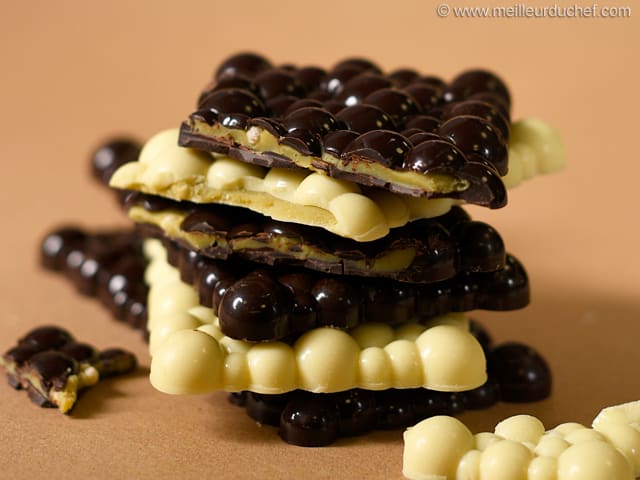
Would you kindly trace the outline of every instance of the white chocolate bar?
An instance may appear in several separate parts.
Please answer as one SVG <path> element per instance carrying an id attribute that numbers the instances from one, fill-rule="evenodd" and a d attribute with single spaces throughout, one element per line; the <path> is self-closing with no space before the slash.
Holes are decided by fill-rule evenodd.
<path id="1" fill-rule="evenodd" d="M 439 416 L 424 420 L 406 430 L 404 437 L 403 472 L 405 477 L 415 480 L 632 480 L 640 476 L 640 400 L 603 409 L 594 420 L 591 428 L 575 423 L 564 423 L 546 432 L 541 420 L 529 415 L 519 415 L 508 418 L 497 424 L 493 433 L 485 432 L 473 435 L 463 423 L 453 417 Z"/>
<path id="2" fill-rule="evenodd" d="M 349 332 L 326 327 L 314 329 L 302 335 L 291 346 L 282 342 L 249 343 L 224 336 L 211 309 L 199 305 L 196 290 L 181 282 L 175 269 L 167 264 L 164 251 L 155 240 L 149 240 L 145 250 L 152 258 L 145 276 L 150 286 L 148 300 L 151 364 L 150 382 L 159 390 L 173 394 L 198 394 L 216 390 L 237 391 L 247 390 L 267 394 L 282 393 L 296 389 L 327 393 L 356 388 L 379 390 L 393 388 L 425 388 L 444 391 L 464 391 L 480 386 L 486 381 L 486 360 L 481 346 L 468 330 L 468 320 L 464 315 L 451 314 L 435 318 L 427 325 L 409 324 L 394 328 L 387 325 L 372 323 L 362 325 Z"/>
<path id="3" fill-rule="evenodd" d="M 443 215 L 458 201 L 446 198 L 428 199 L 395 194 L 381 189 L 363 189 L 355 183 L 300 169 L 264 168 L 235 160 L 223 155 L 205 153 L 194 149 L 178 147 L 178 128 L 157 133 L 145 145 L 137 161 L 122 165 L 111 178 L 110 185 L 115 188 L 136 190 L 177 200 L 187 200 L 199 203 L 220 203 L 248 208 L 278 220 L 293 222 L 319 227 L 341 236 L 361 241 L 371 241 L 385 236 L 391 228 L 402 226 L 413 220 Z M 536 120 L 524 120 L 513 124 L 514 138 L 510 147 L 509 173 L 504 179 L 507 185 L 514 186 L 535 174 L 551 172 L 562 168 L 564 161 L 561 143 L 556 132 L 543 122 Z"/>
<path id="4" fill-rule="evenodd" d="M 520 120 L 511 124 L 508 162 L 509 168 L 508 172 L 502 179 L 507 188 L 512 188 L 537 175 L 554 173 L 559 171 L 565 166 L 565 156 L 564 147 L 558 132 L 545 122 L 534 118 Z"/>

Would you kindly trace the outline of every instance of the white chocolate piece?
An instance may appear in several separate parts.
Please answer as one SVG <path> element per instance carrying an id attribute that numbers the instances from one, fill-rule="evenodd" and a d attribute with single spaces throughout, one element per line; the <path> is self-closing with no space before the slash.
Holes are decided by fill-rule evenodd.
<path id="1" fill-rule="evenodd" d="M 402 226 L 413 220 L 436 217 L 444 214 L 459 201 L 447 198 L 421 198 L 396 194 L 380 189 L 364 189 L 352 182 L 333 178 L 310 170 L 300 169 L 265 168 L 242 162 L 220 154 L 206 154 L 197 150 L 178 146 L 178 129 L 163 131 L 150 138 L 143 148 L 138 161 L 123 165 L 111 176 L 110 185 L 115 188 L 136 190 L 177 200 L 188 200 L 198 203 L 219 203 L 248 208 L 278 220 L 301 223 L 322 228 L 339 235 L 359 241 L 371 241 L 385 236 L 391 228 Z M 556 171 L 564 166 L 564 154 L 557 133 L 545 123 L 534 119 L 513 122 L 509 152 L 509 172 L 503 179 L 509 188 L 536 174 Z M 394 176 L 408 175 L 419 184 L 424 180 L 426 188 L 436 188 L 436 176 L 429 177 L 415 172 L 393 172 Z M 271 134 L 256 127 L 256 133 L 261 141 Z M 289 155 L 300 156 L 295 150 L 282 146 Z M 232 134 L 244 134 L 244 131 L 236 130 Z"/>
<path id="2" fill-rule="evenodd" d="M 349 193 L 360 194 L 360 189 L 357 184 L 347 181 L 333 178 L 319 174 L 310 174 L 303 179 L 298 186 L 293 195 L 293 202 L 305 205 L 311 205 L 323 208 L 328 208 L 330 202 L 341 195 Z"/>
<path id="3" fill-rule="evenodd" d="M 483 451 L 487 448 L 492 444 L 498 441 L 503 440 L 503 438 L 491 432 L 481 432 L 474 435 L 475 442 L 475 448 L 481 451 Z"/>
<path id="4" fill-rule="evenodd" d="M 477 351 L 477 340 L 471 335 L 458 335 L 465 330 L 449 325 L 439 325 L 428 329 L 415 340 L 422 360 L 424 378 L 428 380 L 431 389 L 443 391 L 461 391 L 468 390 L 484 373 L 485 366 L 481 360 L 483 356 L 482 352 Z M 455 378 L 458 383 L 452 386 L 451 380 Z"/>
<path id="5" fill-rule="evenodd" d="M 291 390 L 296 388 L 297 383 L 294 353 L 285 343 L 273 342 L 270 344 L 258 344 L 248 350 L 246 354 L 246 359 L 247 370 L 250 376 L 250 385 L 249 390 L 267 393 L 271 391 L 275 392 L 279 392 L 284 389 Z"/>
<path id="6" fill-rule="evenodd" d="M 447 212 L 458 201 L 451 199 L 426 199 L 388 193 L 376 193 L 370 197 L 355 183 L 300 169 L 266 169 L 217 154 L 209 155 L 197 150 L 178 146 L 178 128 L 157 133 L 145 144 L 139 160 L 122 166 L 111 176 L 110 185 L 115 188 L 136 190 L 177 200 L 188 200 L 198 203 L 219 203 L 248 208 L 278 220 L 301 223 L 322 228 L 342 236 L 360 241 L 369 241 L 385 236 L 391 228 L 403 225 L 412 220 L 435 217 Z"/>
<path id="7" fill-rule="evenodd" d="M 589 441 L 573 445 L 563 452 L 558 459 L 558 480 L 634 480 L 630 465 L 623 455 L 612 445 L 604 441 Z"/>
<path id="8" fill-rule="evenodd" d="M 510 137 L 508 167 L 508 172 L 503 178 L 506 188 L 512 188 L 524 181 L 538 174 L 545 174 L 557 172 L 565 166 L 565 157 L 564 148 L 558 132 L 548 124 L 538 119 L 530 118 L 512 123 Z"/>
<path id="9" fill-rule="evenodd" d="M 529 465 L 527 476 L 528 480 L 558 480 L 558 466 L 556 458 L 543 456 L 538 456 L 533 458 Z"/>
<path id="10" fill-rule="evenodd" d="M 532 456 L 530 450 L 522 443 L 510 440 L 501 440 L 491 444 L 482 452 L 480 460 L 480 479 L 503 480 L 527 480 L 527 473 Z"/>
<path id="11" fill-rule="evenodd" d="M 204 332 L 196 330 L 181 330 L 172 333 L 161 345 L 162 355 L 154 355 L 150 376 L 151 383 L 158 389 L 166 393 L 179 394 L 187 390 L 191 393 L 206 393 L 214 390 L 221 384 L 222 378 L 223 353 L 218 343 L 215 339 Z M 175 364 L 180 364 L 182 368 L 178 370 L 174 368 Z"/>
<path id="12" fill-rule="evenodd" d="M 380 389 L 421 387 L 446 391 L 470 390 L 486 382 L 486 360 L 480 345 L 468 330 L 468 320 L 459 314 L 439 317 L 430 325 L 406 325 L 397 329 L 381 324 L 362 324 L 350 333 L 329 327 L 317 328 L 306 332 L 290 346 L 281 342 L 250 343 L 225 337 L 212 310 L 199 305 L 195 290 L 172 275 L 170 282 L 158 276 L 166 272 L 166 268 L 156 268 L 147 275 L 149 282 L 149 322 L 152 384 L 161 391 L 177 394 L 203 393 L 216 390 L 238 391 L 243 390 L 272 394 L 302 389 L 314 392 L 334 392 L 355 388 Z M 166 262 L 166 254 L 159 249 L 149 248 L 153 262 Z"/>
<path id="13" fill-rule="evenodd" d="M 461 422 L 451 417 L 434 417 L 420 422 L 405 432 L 405 448 L 403 458 L 403 473 L 409 479 L 489 480 L 631 480 L 640 477 L 640 470 L 636 464 L 640 450 L 640 400 L 602 410 L 593 423 L 593 429 L 577 423 L 564 423 L 546 432 L 540 420 L 529 415 L 519 415 L 508 418 L 497 424 L 494 433 L 484 432 L 474 435 L 471 444 L 461 432 L 469 431 Z M 423 453 L 430 445 L 438 445 L 437 456 Z"/>
<path id="14" fill-rule="evenodd" d="M 508 418 L 497 424 L 495 428 L 495 434 L 509 440 L 521 442 L 528 442 L 533 444 L 537 443 L 545 432 L 544 426 L 540 420 L 530 415 L 517 415 Z"/>
<path id="15" fill-rule="evenodd" d="M 476 480 L 480 478 L 480 464 L 482 456 L 481 452 L 478 450 L 470 450 L 459 460 L 455 478 L 461 480 Z"/>
<path id="16" fill-rule="evenodd" d="M 359 239 L 363 238 L 368 239 L 382 238 L 389 233 L 390 223 L 386 218 L 383 211 L 370 199 L 357 193 L 345 193 L 334 198 L 329 202 L 328 207 L 336 219 L 337 225 L 334 233 L 346 237 L 350 236 Z M 313 175 L 320 176 L 318 173 Z"/>
<path id="17" fill-rule="evenodd" d="M 512 187 L 538 174 L 555 172 L 564 166 L 564 150 L 558 134 L 552 127 L 538 119 L 521 119 L 511 124 L 508 164 L 508 173 L 503 179 L 507 187 Z M 195 126 L 195 131 L 206 136 L 229 138 L 242 145 L 248 145 L 256 152 L 275 151 L 291 160 L 301 168 L 315 170 L 313 157 L 307 156 L 288 146 L 279 144 L 279 139 L 267 130 L 257 126 L 252 126 L 247 130 L 227 128 L 219 124 L 209 125 L 201 123 Z M 449 192 L 462 190 L 468 187 L 468 182 L 448 175 L 436 174 L 424 174 L 412 171 L 403 171 L 386 169 L 384 174 L 389 182 L 410 187 L 419 187 L 427 191 L 438 192 Z M 368 168 L 363 168 L 361 163 L 351 163 L 347 171 L 367 173 Z M 336 159 L 326 152 L 322 156 L 322 160 L 327 164 L 336 165 Z"/>
<path id="18" fill-rule="evenodd" d="M 635 401 L 603 409 L 593 421 L 593 428 L 602 434 L 622 452 L 630 463 L 636 476 L 640 476 L 640 402 Z"/>
<path id="19" fill-rule="evenodd" d="M 403 475 L 408 478 L 419 480 L 437 480 L 454 479 L 460 462 L 464 455 L 474 448 L 474 437 L 466 426 L 454 418 L 446 416 L 434 416 L 406 430 L 403 436 L 405 447 L 403 455 Z"/>
<path id="20" fill-rule="evenodd" d="M 235 161 L 227 157 L 219 157 L 208 169 L 206 180 L 207 186 L 213 189 L 224 190 L 222 189 L 231 190 L 242 189 L 248 177 L 263 178 L 265 175 L 265 170 L 261 167 L 250 164 Z"/>
<path id="21" fill-rule="evenodd" d="M 570 445 L 565 439 L 557 435 L 547 434 L 542 437 L 537 444 L 534 451 L 536 455 L 555 458 L 559 457 L 562 452 L 567 449 Z"/>

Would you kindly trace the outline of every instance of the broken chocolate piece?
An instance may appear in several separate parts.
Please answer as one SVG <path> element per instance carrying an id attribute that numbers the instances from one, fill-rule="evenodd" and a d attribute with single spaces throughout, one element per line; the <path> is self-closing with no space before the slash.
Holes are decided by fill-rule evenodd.
<path id="1" fill-rule="evenodd" d="M 330 326 L 341 329 L 349 329 L 366 322 L 379 322 L 396 326 L 407 322 L 426 320 L 431 317 L 450 312 L 462 312 L 475 309 L 508 310 L 523 308 L 529 302 L 529 287 L 526 272 L 515 256 L 507 255 L 505 267 L 494 272 L 462 273 L 444 281 L 427 284 L 392 283 L 379 279 L 336 276 L 290 267 L 261 268 L 253 264 L 232 260 L 218 261 L 197 254 L 190 254 L 190 250 L 165 237 L 161 240 L 167 251 L 167 261 L 179 270 L 183 281 L 190 279 L 198 294 L 200 305 L 211 307 L 218 316 L 222 332 L 230 337 L 250 341 L 271 341 L 286 338 L 320 326 Z"/>
<path id="2" fill-rule="evenodd" d="M 40 254 L 41 264 L 46 269 L 61 272 L 71 281 L 80 293 L 91 296 L 96 296 L 112 313 L 116 319 L 123 321 L 146 334 L 147 313 L 146 300 L 148 289 L 144 282 L 144 272 L 147 262 L 142 252 L 142 244 L 139 236 L 132 231 L 115 230 L 90 233 L 78 227 L 64 226 L 52 231 L 46 235 L 41 244 Z"/>
<path id="3" fill-rule="evenodd" d="M 431 219 L 418 220 L 392 230 L 386 237 L 372 242 L 358 242 L 340 237 L 320 229 L 284 222 L 275 221 L 249 210 L 222 205 L 198 205 L 188 202 L 172 202 L 159 197 L 132 192 L 127 196 L 125 204 L 130 216 L 145 232 L 158 237 L 162 235 L 177 241 L 201 255 L 217 259 L 226 259 L 233 254 L 249 260 L 270 265 L 295 265 L 327 273 L 386 278 L 404 282 L 427 283 L 448 279 L 460 272 L 486 272 L 498 270 L 504 266 L 505 254 L 503 241 L 497 231 L 485 223 L 471 220 L 461 207 L 454 207 L 445 215 Z"/>
<path id="4" fill-rule="evenodd" d="M 317 67 L 273 67 L 267 59 L 255 54 L 239 54 L 223 62 L 216 77 L 201 95 L 197 110 L 182 126 L 180 144 L 213 152 L 222 152 L 242 161 L 270 167 L 298 166 L 364 185 L 380 187 L 401 194 L 426 197 L 448 197 L 497 208 L 506 204 L 506 195 L 500 177 L 507 173 L 506 143 L 509 138 L 509 92 L 503 81 L 490 72 L 478 70 L 464 72 L 448 84 L 435 77 L 422 76 L 411 70 L 401 70 L 386 75 L 370 61 L 349 59 L 339 62 L 329 73 Z M 420 129 L 411 133 L 434 132 L 438 139 L 460 147 L 462 165 L 439 164 L 420 172 L 407 167 L 403 159 L 415 144 L 403 137 L 406 149 L 394 151 L 397 160 L 389 163 L 388 156 L 373 147 L 336 152 L 334 143 L 327 135 L 343 129 L 358 136 L 373 131 L 388 131 L 398 136 L 407 129 Z M 284 125 L 285 135 L 258 125 L 265 120 Z M 229 125 L 228 115 L 244 115 L 253 119 Z M 414 120 L 426 115 L 436 123 L 420 124 Z M 498 181 L 482 182 L 486 176 L 495 176 Z"/>
<path id="5" fill-rule="evenodd" d="M 133 354 L 121 349 L 112 349 L 99 352 L 91 345 L 76 342 L 68 331 L 56 326 L 43 326 L 33 330 L 19 340 L 16 346 L 8 350 L 0 359 L 0 363 L 7 371 L 9 384 L 17 389 L 25 389 L 33 402 L 42 407 L 57 407 L 62 413 L 69 413 L 75 404 L 80 391 L 97 383 L 100 378 L 128 373 L 136 367 L 136 360 Z"/>

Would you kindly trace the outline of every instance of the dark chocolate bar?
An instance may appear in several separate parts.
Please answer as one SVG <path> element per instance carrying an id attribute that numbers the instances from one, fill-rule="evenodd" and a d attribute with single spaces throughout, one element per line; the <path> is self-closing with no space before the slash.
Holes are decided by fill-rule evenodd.
<path id="1" fill-rule="evenodd" d="M 142 252 L 142 241 L 132 230 L 118 230 L 90 233 L 76 226 L 64 226 L 56 229 L 47 234 L 41 243 L 40 258 L 42 266 L 49 270 L 60 272 L 69 278 L 79 292 L 85 295 L 97 297 L 112 313 L 118 319 L 147 334 L 147 316 L 146 301 L 148 289 L 144 281 L 144 272 L 147 262 Z"/>
<path id="2" fill-rule="evenodd" d="M 145 227 L 146 232 L 171 238 L 207 257 L 218 259 L 226 259 L 233 254 L 245 259 L 269 265 L 295 265 L 331 274 L 389 278 L 398 281 L 416 283 L 427 283 L 445 280 L 461 272 L 492 272 L 504 267 L 505 257 L 504 243 L 497 231 L 486 223 L 472 220 L 462 208 L 454 207 L 445 215 L 432 219 L 418 220 L 393 230 L 384 238 L 370 242 L 359 242 L 341 237 L 321 229 L 273 220 L 246 209 L 222 205 L 198 205 L 188 202 L 177 202 L 154 196 L 132 192 L 126 197 L 125 204 L 132 219 Z"/>
<path id="3" fill-rule="evenodd" d="M 317 67 L 274 67 L 263 57 L 253 54 L 238 54 L 223 62 L 211 83 L 200 96 L 196 110 L 181 127 L 180 145 L 225 154 L 243 161 L 269 167 L 302 167 L 368 186 L 381 187 L 397 193 L 415 196 L 454 198 L 498 209 L 506 204 L 506 192 L 502 179 L 508 168 L 507 150 L 510 122 L 509 116 L 510 94 L 502 80 L 490 72 L 483 70 L 472 70 L 461 73 L 449 83 L 405 69 L 384 75 L 379 68 L 367 60 L 346 58 L 327 72 Z"/>
<path id="4" fill-rule="evenodd" d="M 456 415 L 467 409 L 480 409 L 487 408 L 500 401 L 511 402 L 532 402 L 541 400 L 550 396 L 552 380 L 550 370 L 545 360 L 532 348 L 520 343 L 506 343 L 494 347 L 485 329 L 472 321 L 472 329 L 487 352 L 489 379 L 483 386 L 466 392 L 447 393 L 418 388 L 414 389 L 373 391 L 358 389 L 329 394 L 316 394 L 299 390 L 285 394 L 271 395 L 243 392 L 229 394 L 229 401 L 245 408 L 248 415 L 260 423 L 279 427 L 279 434 L 286 442 L 301 446 L 324 446 L 335 442 L 338 438 L 361 435 L 375 429 L 399 429 L 408 427 L 423 419 L 437 415 Z"/>
<path id="5" fill-rule="evenodd" d="M 113 173 L 121 166 L 127 163 L 137 160 L 141 150 L 141 146 L 139 142 L 130 138 L 122 137 L 118 137 L 107 140 L 98 146 L 91 156 L 91 173 L 94 179 L 107 186 Z"/>
<path id="6" fill-rule="evenodd" d="M 8 350 L 0 359 L 0 363 L 7 371 L 9 384 L 17 389 L 25 389 L 33 402 L 42 407 L 56 407 L 64 413 L 69 413 L 75 404 L 79 391 L 97 383 L 99 379 L 131 372 L 136 366 L 136 360 L 133 354 L 118 348 L 99 351 L 89 344 L 77 342 L 68 331 L 56 326 L 42 326 L 31 331 L 17 342 L 16 346 Z"/>
<path id="7" fill-rule="evenodd" d="M 321 326 L 349 329 L 363 322 L 380 322 L 392 325 L 423 319 L 450 312 L 462 312 L 475 309 L 508 310 L 523 308 L 529 302 L 529 286 L 526 271 L 515 257 L 507 255 L 505 267 L 495 272 L 481 273 L 462 273 L 446 281 L 429 284 L 409 284 L 377 279 L 330 275 L 289 267 L 267 269 L 243 262 L 211 260 L 166 238 L 162 241 L 166 249 L 169 263 L 179 268 L 183 282 L 193 285 L 198 291 L 200 303 L 217 313 L 222 332 L 232 338 L 253 341 L 269 341 L 281 339 Z"/>

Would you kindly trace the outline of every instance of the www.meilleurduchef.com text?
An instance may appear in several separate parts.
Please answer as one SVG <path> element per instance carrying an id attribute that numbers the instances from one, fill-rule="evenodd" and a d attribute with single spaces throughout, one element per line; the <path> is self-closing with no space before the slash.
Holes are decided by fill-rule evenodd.
<path id="1" fill-rule="evenodd" d="M 632 10 L 630 6 L 608 6 L 595 3 L 588 5 L 571 4 L 567 5 L 554 4 L 546 5 L 530 5 L 522 3 L 490 7 L 478 6 L 457 6 L 451 3 L 440 3 L 436 8 L 436 14 L 440 17 L 471 18 L 627 18 L 631 17 Z"/>

